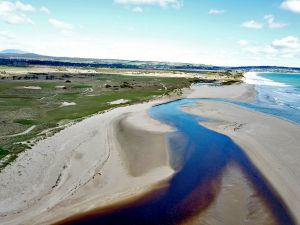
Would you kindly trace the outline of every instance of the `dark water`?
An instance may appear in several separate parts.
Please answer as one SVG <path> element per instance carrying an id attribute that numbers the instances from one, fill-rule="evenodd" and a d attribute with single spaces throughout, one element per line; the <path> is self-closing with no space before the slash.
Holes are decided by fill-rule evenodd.
<path id="1" fill-rule="evenodd" d="M 278 196 L 272 190 L 257 170 L 251 163 L 241 149 L 228 137 L 208 129 L 202 126 L 198 123 L 202 118 L 181 111 L 180 107 L 192 104 L 196 99 L 182 99 L 153 107 L 150 111 L 151 116 L 158 120 L 177 128 L 178 132 L 170 134 L 169 138 L 172 149 L 177 157 L 183 160 L 179 168 L 177 160 L 173 165 L 180 169 L 167 184 L 140 198 L 129 202 L 104 209 L 95 210 L 89 213 L 70 218 L 59 224 L 85 224 L 142 225 L 153 225 L 161 224 L 165 225 L 178 224 L 184 221 L 187 221 L 194 216 L 198 215 L 211 204 L 219 191 L 221 176 L 226 166 L 231 162 L 237 163 L 254 185 L 263 200 L 270 209 L 275 220 L 280 224 L 295 224 L 288 211 Z M 181 141 L 184 140 L 184 151 L 182 151 Z"/>

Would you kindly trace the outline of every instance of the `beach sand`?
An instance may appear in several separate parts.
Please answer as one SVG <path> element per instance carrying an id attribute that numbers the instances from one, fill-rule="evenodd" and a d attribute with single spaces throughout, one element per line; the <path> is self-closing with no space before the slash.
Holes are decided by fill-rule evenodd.
<path id="1" fill-rule="evenodd" d="M 205 117 L 210 120 L 207 122 L 201 122 L 201 124 L 211 129 L 228 136 L 241 146 L 250 159 L 259 170 L 274 189 L 281 197 L 294 216 L 298 224 L 300 223 L 300 216 L 299 212 L 300 206 L 300 153 L 299 149 L 300 143 L 300 127 L 290 122 L 265 114 L 240 107 L 229 103 L 200 100 L 197 106 L 188 107 L 184 107 L 184 111 Z M 220 89 L 215 88 L 214 97 L 218 97 L 218 94 L 222 94 Z M 243 99 L 248 99 L 247 95 L 241 95 Z M 226 96 L 225 92 L 222 96 Z"/>
<path id="2" fill-rule="evenodd" d="M 223 172 L 218 193 L 211 205 L 199 215 L 183 223 L 186 225 L 204 224 L 217 225 L 251 225 L 255 224 L 264 225 L 273 225 L 278 224 L 272 213 L 266 204 L 261 198 L 253 186 L 253 185 L 238 166 L 233 163 L 230 163 Z"/>
<path id="3" fill-rule="evenodd" d="M 241 84 L 232 85 L 218 86 L 212 86 L 206 85 L 202 85 L 200 89 L 198 85 L 193 85 L 190 89 L 186 89 L 185 93 L 184 91 L 184 96 L 188 98 L 221 98 L 233 100 L 246 101 L 251 101 L 255 98 L 256 94 L 255 86 L 243 83 Z"/>
<path id="4" fill-rule="evenodd" d="M 169 163 L 168 143 L 165 134 L 173 129 L 154 120 L 147 115 L 147 109 L 157 102 L 136 105 L 119 108 L 94 116 L 65 129 L 51 137 L 39 142 L 32 149 L 20 154 L 19 158 L 11 165 L 5 168 L 0 174 L 0 224 L 49 224 L 65 218 L 79 212 L 84 212 L 94 208 L 104 206 L 149 191 L 153 185 L 172 176 L 174 172 Z"/>
<path id="5" fill-rule="evenodd" d="M 170 158 L 168 142 L 166 134 L 175 130 L 149 117 L 146 111 L 153 105 L 167 100 L 162 100 L 141 104 L 118 108 L 105 113 L 93 116 L 67 128 L 53 136 L 39 142 L 31 149 L 21 154 L 17 160 L 0 173 L 0 224 L 50 224 L 70 216 L 139 196 L 153 189 L 159 183 L 172 177 L 174 171 L 170 165 Z M 297 215 L 300 208 L 300 153 L 298 149 L 300 145 L 299 127 L 289 122 L 260 113 L 226 103 L 203 101 L 199 101 L 197 106 L 185 108 L 183 110 L 211 119 L 203 125 L 229 136 L 244 149 L 249 157 L 287 204 L 299 223 L 300 215 Z M 232 220 L 238 224 L 254 224 L 273 224 L 269 213 L 261 201 L 255 197 L 255 192 L 249 184 L 241 171 L 229 168 L 224 171 L 220 191 L 212 205 L 198 216 L 186 224 L 232 224 Z M 184 92 L 184 97 L 195 98 L 225 98 L 243 101 L 251 101 L 255 96 L 255 90 L 253 85 L 242 84 L 222 87 L 194 87 Z M 250 219 L 249 215 L 259 217 Z"/>

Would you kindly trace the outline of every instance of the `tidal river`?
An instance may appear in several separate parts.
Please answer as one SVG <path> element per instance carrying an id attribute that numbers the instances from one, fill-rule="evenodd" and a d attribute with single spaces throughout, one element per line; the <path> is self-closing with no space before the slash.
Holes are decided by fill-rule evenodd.
<path id="1" fill-rule="evenodd" d="M 194 218 L 199 216 L 210 207 L 220 193 L 220 181 L 226 169 L 232 163 L 236 165 L 242 172 L 245 176 L 248 182 L 253 186 L 258 197 L 268 209 L 272 218 L 269 224 L 294 224 L 293 220 L 280 198 L 273 191 L 258 171 L 248 159 L 241 148 L 237 145 L 228 137 L 208 129 L 198 123 L 204 119 L 199 117 L 182 111 L 180 107 L 192 105 L 198 99 L 183 99 L 155 106 L 150 111 L 150 115 L 154 118 L 162 122 L 170 125 L 176 128 L 178 132 L 170 133 L 168 136 L 171 148 L 172 161 L 171 164 L 177 172 L 162 188 L 158 188 L 151 193 L 135 201 L 112 208 L 96 212 L 96 210 L 93 215 L 78 217 L 73 221 L 68 224 L 95 224 L 132 225 L 147 224 L 156 225 L 183 224 L 187 223 Z M 245 224 L 253 224 L 254 221 L 245 222 Z"/>

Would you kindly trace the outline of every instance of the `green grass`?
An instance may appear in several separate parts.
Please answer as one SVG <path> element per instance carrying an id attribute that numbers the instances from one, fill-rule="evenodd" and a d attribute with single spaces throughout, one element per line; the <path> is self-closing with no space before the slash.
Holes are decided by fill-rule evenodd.
<path id="1" fill-rule="evenodd" d="M 25 119 L 17 119 L 15 120 L 14 121 L 14 122 L 22 125 L 33 125 L 37 124 L 37 122 L 33 120 Z"/>
<path id="2" fill-rule="evenodd" d="M 7 166 L 17 159 L 18 155 L 16 154 L 10 154 L 7 160 L 3 162 L 2 163 L 1 165 L 0 163 L 0 172 Z"/>
<path id="3" fill-rule="evenodd" d="M 44 121 L 51 122 L 56 122 L 65 119 L 75 119 L 83 117 L 114 107 L 108 103 L 122 98 L 128 100 L 133 103 L 150 99 L 154 95 L 158 96 L 163 94 L 163 91 L 157 91 L 131 90 L 127 90 L 129 91 L 111 92 L 99 96 L 83 97 L 78 97 L 75 101 L 77 105 L 70 107 L 66 107 L 56 108 L 52 110 L 47 111 L 45 117 Z"/>
<path id="4" fill-rule="evenodd" d="M 9 153 L 9 151 L 5 150 L 4 149 L 0 147 L 0 159 L 1 159 L 8 155 Z"/>
<path id="5" fill-rule="evenodd" d="M 189 86 L 194 79 L 178 78 L 163 78 L 138 76 L 106 75 L 100 74 L 93 77 L 75 79 L 67 78 L 73 81 L 67 84 L 64 80 L 44 81 L 0 81 L 0 136 L 7 136 L 6 138 L 0 138 L 0 146 L 2 146 L 0 153 L 0 157 L 2 158 L 9 154 L 10 156 L 7 162 L 2 163 L 5 165 L 15 159 L 19 153 L 27 149 L 28 145 L 24 144 L 20 144 L 37 137 L 39 133 L 49 128 L 53 128 L 65 120 L 75 120 L 118 106 L 109 104 L 110 102 L 121 99 L 130 100 L 123 105 L 146 101 L 158 96 L 167 94 L 174 90 Z M 19 136 L 9 137 L 8 135 L 23 132 L 31 125 L 37 125 L 30 133 Z M 40 86 L 41 90 L 32 90 L 21 88 L 25 86 Z M 76 102 L 74 106 L 61 107 L 62 102 Z M 65 89 L 59 89 L 55 86 L 65 86 Z M 168 87 L 166 91 L 164 87 Z"/>
<path id="6" fill-rule="evenodd" d="M 15 81 L 4 80 L 0 80 L 0 159 L 6 157 L 6 161 L 1 163 L 0 170 L 17 158 L 18 154 L 30 147 L 30 143 L 25 143 L 31 140 L 44 137 L 39 134 L 47 129 L 58 127 L 58 124 L 65 123 L 71 120 L 78 120 L 96 113 L 116 107 L 146 101 L 152 99 L 157 96 L 167 95 L 173 92 L 180 94 L 182 88 L 188 87 L 193 83 L 202 81 L 197 78 L 187 78 L 136 76 L 132 76 L 105 74 L 94 74 L 91 76 L 77 75 L 65 73 L 65 69 L 60 67 L 60 71 L 61 78 L 66 80 L 13 80 Z M 223 84 L 231 84 L 233 76 L 225 72 L 209 72 L 205 75 L 212 75 L 210 80 L 214 80 L 216 75 L 222 77 L 227 83 Z M 25 73 L 28 69 L 26 68 L 0 67 L 0 71 L 5 70 L 17 70 Z M 11 136 L 12 134 L 21 133 L 33 125 L 37 126 L 29 133 L 19 136 Z M 112 105 L 109 103 L 120 99 L 126 99 L 130 102 L 118 105 Z M 77 104 L 72 106 L 62 107 L 62 102 L 74 102 Z M 35 90 L 25 89 L 26 86 L 37 86 L 41 88 Z M 63 86 L 66 88 L 57 88 L 57 86 Z M 237 72 L 234 76 L 240 76 Z M 227 81 L 228 76 L 231 78 Z M 69 80 L 72 82 L 65 82 Z"/>
<path id="7" fill-rule="evenodd" d="M 92 88 L 93 86 L 92 85 L 80 84 L 79 85 L 75 85 L 71 87 L 74 88 L 80 88 L 78 89 L 85 88 Z"/>

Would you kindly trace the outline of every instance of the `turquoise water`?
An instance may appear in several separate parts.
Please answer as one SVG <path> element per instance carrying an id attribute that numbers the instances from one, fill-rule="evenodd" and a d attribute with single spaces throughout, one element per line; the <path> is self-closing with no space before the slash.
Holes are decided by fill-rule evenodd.
<path id="1" fill-rule="evenodd" d="M 257 95 L 256 101 L 252 104 L 241 104 L 247 107 L 260 111 L 274 115 L 293 122 L 299 124 L 300 124 L 300 74 L 280 73 L 260 73 L 256 74 L 251 74 L 246 77 L 246 82 L 251 84 L 255 84 Z"/>
<path id="2" fill-rule="evenodd" d="M 295 88 L 300 88 L 300 74 L 275 73 L 260 73 L 258 76 L 280 83 L 287 85 L 289 85 Z"/>

